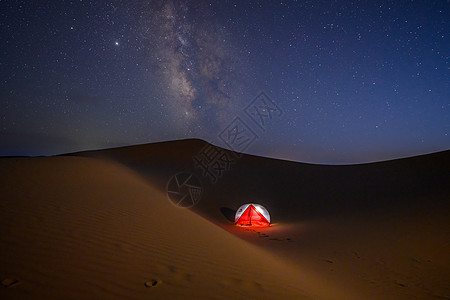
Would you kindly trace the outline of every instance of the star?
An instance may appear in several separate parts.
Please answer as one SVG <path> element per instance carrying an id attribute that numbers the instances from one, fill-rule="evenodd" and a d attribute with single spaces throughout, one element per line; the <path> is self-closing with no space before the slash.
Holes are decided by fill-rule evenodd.
<path id="1" fill-rule="evenodd" d="M 55 1 L 50 8 L 42 1 L 29 1 L 25 10 L 21 1 L 1 1 L 2 7 L 0 38 L 5 44 L 0 53 L 2 72 L 8 76 L 0 81 L 0 155 L 36 155 L 69 152 L 103 145 L 145 143 L 195 136 L 216 143 L 219 134 L 247 107 L 252 108 L 247 121 L 268 126 L 256 133 L 262 138 L 248 151 L 271 156 L 277 154 L 272 143 L 276 143 L 280 153 L 289 153 L 291 159 L 325 163 L 339 163 L 364 162 L 392 158 L 392 152 L 402 156 L 449 149 L 449 110 L 447 74 L 450 69 L 444 50 L 447 42 L 445 17 L 446 1 L 437 1 L 430 10 L 422 11 L 422 4 L 408 6 L 411 11 L 407 11 L 393 1 L 383 1 L 393 6 L 379 8 L 368 2 L 363 4 L 345 0 L 335 6 L 331 14 L 305 1 L 277 1 L 278 5 L 264 1 L 190 1 L 186 0 L 142 1 L 100 1 L 94 6 L 88 1 L 71 1 L 70 7 L 63 1 Z M 266 93 L 285 113 L 279 119 L 266 103 L 250 104 L 260 92 Z M 22 20 L 34 24 L 43 19 L 51 20 L 50 26 L 28 26 Z M 37 51 L 48 48 L 50 42 L 54 51 Z M 429 136 L 422 145 L 420 138 Z M 331 152 L 330 142 L 337 150 Z M 120 8 L 110 2 L 121 3 Z"/>

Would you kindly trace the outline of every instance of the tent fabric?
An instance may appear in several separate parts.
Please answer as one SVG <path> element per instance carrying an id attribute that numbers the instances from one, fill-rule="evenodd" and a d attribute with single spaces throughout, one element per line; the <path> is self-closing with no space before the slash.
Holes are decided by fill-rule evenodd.
<path id="1" fill-rule="evenodd" d="M 237 211 L 235 217 L 235 224 L 243 226 L 250 226 L 265 227 L 270 225 L 270 216 L 266 208 L 258 204 L 249 203 L 241 206 Z"/>

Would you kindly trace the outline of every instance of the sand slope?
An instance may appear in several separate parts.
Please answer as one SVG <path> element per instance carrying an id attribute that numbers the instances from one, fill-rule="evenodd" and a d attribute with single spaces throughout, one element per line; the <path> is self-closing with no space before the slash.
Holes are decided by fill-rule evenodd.
<path id="1" fill-rule="evenodd" d="M 204 197 L 193 209 L 198 214 L 247 241 L 272 252 L 291 264 L 315 274 L 327 283 L 324 287 L 335 286 L 362 299 L 421 299 L 450 298 L 450 286 L 447 282 L 450 275 L 450 219 L 450 151 L 384 162 L 346 166 L 331 166 L 304 164 L 245 155 L 237 159 L 215 184 L 194 165 L 193 159 L 205 146 L 205 142 L 198 140 L 186 140 L 82 153 L 81 155 L 100 157 L 119 161 L 140 173 L 162 191 L 170 177 L 177 172 L 187 170 L 197 175 L 203 181 Z M 256 230 L 245 230 L 234 227 L 230 221 L 236 208 L 244 203 L 254 201 L 265 205 L 271 213 L 274 224 L 271 228 Z"/>
<path id="2" fill-rule="evenodd" d="M 138 299 L 142 298 L 169 299 L 256 299 L 450 299 L 450 260 L 447 255 L 450 251 L 450 151 L 394 161 L 350 166 L 323 166 L 282 161 L 245 155 L 236 161 L 216 183 L 211 183 L 193 163 L 193 158 L 207 144 L 199 140 L 187 140 L 79 153 L 65 157 L 0 159 L 0 279 L 5 287 L 0 289 L 0 299 L 51 298 Z M 193 172 L 201 180 L 203 188 L 202 200 L 191 209 L 176 208 L 167 200 L 165 183 L 179 171 Z M 235 227 L 231 221 L 235 208 L 251 200 L 265 205 L 272 214 L 273 226 L 265 229 L 248 229 Z"/>
<path id="3" fill-rule="evenodd" d="M 187 209 L 181 209 L 172 205 L 163 194 L 134 172 L 118 164 L 88 158 L 68 157 L 0 159 L 1 178 L 0 229 L 2 233 L 0 241 L 0 278 L 5 286 L 17 282 L 9 287 L 0 288 L 0 298 L 5 299 L 145 299 L 245 299 L 252 298 L 275 299 L 329 298 L 334 289 L 322 291 L 320 281 L 301 269 L 292 267 L 269 253 L 234 236 Z"/>

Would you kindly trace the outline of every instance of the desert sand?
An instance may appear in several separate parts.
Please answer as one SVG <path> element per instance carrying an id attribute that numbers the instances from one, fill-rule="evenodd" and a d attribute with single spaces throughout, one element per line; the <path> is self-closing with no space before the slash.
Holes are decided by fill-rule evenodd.
<path id="1" fill-rule="evenodd" d="M 193 160 L 208 143 L 200 140 L 177 141 L 77 153 L 63 156 L 23 158 L 0 158 L 0 263 L 0 299 L 450 299 L 450 184 L 450 151 L 384 162 L 345 166 L 314 165 L 245 155 L 237 157 L 214 183 Z M 202 195 L 197 204 L 189 208 L 178 207 L 169 200 L 166 189 L 168 181 L 179 172 L 193 173 L 201 181 Z M 271 212 L 272 226 L 265 228 L 246 228 L 234 226 L 232 219 L 235 211 L 242 203 L 255 202 L 263 205 Z"/>

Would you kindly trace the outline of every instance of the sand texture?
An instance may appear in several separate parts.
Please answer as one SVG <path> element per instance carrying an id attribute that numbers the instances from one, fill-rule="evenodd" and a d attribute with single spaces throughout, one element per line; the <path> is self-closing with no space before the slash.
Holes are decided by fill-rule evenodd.
<path id="1" fill-rule="evenodd" d="M 212 182 L 192 160 L 207 144 L 199 140 L 185 140 L 79 153 L 63 156 L 27 158 L 0 158 L 0 299 L 450 299 L 450 151 L 385 162 L 347 166 L 326 166 L 297 163 L 245 155 L 235 160 L 216 182 Z M 190 172 L 201 181 L 202 194 L 200 201 L 190 208 L 179 208 L 169 201 L 166 191 L 168 181 L 178 172 Z M 234 212 L 240 205 L 249 202 L 261 203 L 270 211 L 273 224 L 267 228 L 241 228 L 233 225 Z"/>

